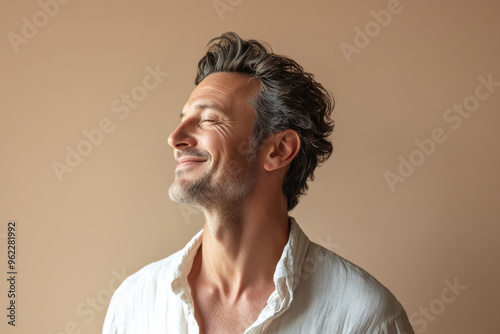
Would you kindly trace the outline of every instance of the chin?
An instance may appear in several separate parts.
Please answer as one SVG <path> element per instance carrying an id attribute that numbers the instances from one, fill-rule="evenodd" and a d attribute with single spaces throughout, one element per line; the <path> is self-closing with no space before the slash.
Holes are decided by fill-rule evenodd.
<path id="1" fill-rule="evenodd" d="M 172 184 L 169 189 L 169 196 L 171 200 L 178 203 L 191 205 L 195 206 L 196 204 L 191 190 L 190 192 L 190 188 L 193 183 L 185 180 L 181 182 L 180 180 L 176 179 Z"/>
<path id="2" fill-rule="evenodd" d="M 183 198 L 187 196 L 184 194 L 183 187 L 179 184 L 178 180 L 175 180 L 169 188 L 169 197 L 170 197 L 172 201 L 181 203 L 183 202 Z"/>

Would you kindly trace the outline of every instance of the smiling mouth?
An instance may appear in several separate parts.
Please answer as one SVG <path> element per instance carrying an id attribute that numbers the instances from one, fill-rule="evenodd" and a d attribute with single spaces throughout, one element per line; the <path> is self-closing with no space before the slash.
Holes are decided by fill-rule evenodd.
<path id="1" fill-rule="evenodd" d="M 177 160 L 177 168 L 185 167 L 188 166 L 200 163 L 202 163 L 207 161 L 207 159 L 195 157 L 182 157 Z"/>

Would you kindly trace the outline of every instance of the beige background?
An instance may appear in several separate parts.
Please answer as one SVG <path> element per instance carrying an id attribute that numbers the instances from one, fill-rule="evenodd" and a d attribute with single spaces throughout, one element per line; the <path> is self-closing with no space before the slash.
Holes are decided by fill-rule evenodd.
<path id="1" fill-rule="evenodd" d="M 8 220 L 18 220 L 17 327 L 6 326 L 7 287 L 5 278 L 0 281 L 1 333 L 99 333 L 110 294 L 116 289 L 116 278 L 132 272 L 179 249 L 202 227 L 202 216 L 196 211 L 170 202 L 167 190 L 173 178 L 174 162 L 167 138 L 178 122 L 178 114 L 192 89 L 196 65 L 209 39 L 231 29 L 246 38 L 266 40 L 277 53 L 288 55 L 300 63 L 336 95 L 334 155 L 318 172 L 308 194 L 292 213 L 312 240 L 331 249 L 369 271 L 394 292 L 412 318 L 417 333 L 498 333 L 499 267 L 499 131 L 500 86 L 460 124 L 443 120 L 448 108 L 472 99 L 480 76 L 500 82 L 499 5 L 497 1 L 451 1 L 402 0 L 387 25 L 377 30 L 372 11 L 388 10 L 388 1 L 262 1 L 220 0 L 227 10 L 219 15 L 212 1 L 74 1 L 54 7 L 55 1 L 3 1 L 1 13 L 0 131 L 1 136 L 0 212 L 1 276 L 7 275 L 6 233 Z M 94 129 L 107 117 L 114 127 L 71 172 L 63 173 L 61 183 L 53 169 L 54 161 L 64 164 L 68 146 L 74 149 L 86 138 L 81 131 Z M 397 173 L 400 157 L 418 159 L 416 140 L 429 139 L 435 128 L 441 128 L 446 137 L 415 171 L 391 190 L 384 173 Z M 147 69 L 156 67 L 170 74 L 127 116 L 112 111 L 111 104 L 123 94 L 138 93 Z M 342 41 L 354 46 L 355 26 L 364 30 L 367 24 L 371 34 L 369 44 L 347 59 L 340 48 Z M 451 293 L 445 294 L 447 304 L 440 296 L 448 281 L 463 286 L 450 303 Z M 41 4 L 48 3 L 53 17 L 43 14 Z M 23 31 L 30 36 L 19 45 L 10 41 L 22 38 Z M 41 26 L 30 31 L 25 20 Z"/>

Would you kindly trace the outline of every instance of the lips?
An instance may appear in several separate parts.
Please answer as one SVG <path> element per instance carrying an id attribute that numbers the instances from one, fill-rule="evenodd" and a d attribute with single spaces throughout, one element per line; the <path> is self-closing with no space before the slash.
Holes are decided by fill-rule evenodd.
<path id="1" fill-rule="evenodd" d="M 197 157 L 185 156 L 187 157 L 182 157 L 177 160 L 177 168 L 195 164 L 200 163 L 206 162 L 208 160 L 205 158 Z"/>

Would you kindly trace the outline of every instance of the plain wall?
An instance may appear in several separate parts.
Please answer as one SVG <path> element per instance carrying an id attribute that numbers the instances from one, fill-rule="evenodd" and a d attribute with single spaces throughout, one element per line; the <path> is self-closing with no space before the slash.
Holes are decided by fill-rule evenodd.
<path id="1" fill-rule="evenodd" d="M 17 327 L 7 326 L 7 280 L 0 282 L 1 333 L 99 333 L 110 297 L 119 281 L 152 261 L 159 260 L 179 249 L 202 227 L 203 217 L 198 211 L 169 201 L 168 188 L 173 179 L 175 162 L 166 138 L 179 122 L 179 113 L 193 88 L 196 66 L 209 39 L 227 31 L 268 42 L 276 53 L 291 56 L 336 96 L 334 154 L 318 171 L 308 193 L 292 213 L 309 237 L 369 271 L 392 291 L 407 310 L 417 333 L 498 333 L 499 267 L 499 125 L 500 86 L 479 87 L 481 80 L 500 82 L 499 3 L 495 1 L 366 1 L 228 1 L 72 1 L 63 5 L 54 0 L 4 1 L 1 9 L 0 118 L 0 242 L 2 275 L 7 273 L 7 221 L 17 220 Z M 148 69 L 164 72 L 157 87 L 140 96 Z M 84 132 L 101 127 L 109 131 L 89 146 Z M 120 98 L 133 92 L 140 101 L 127 109 Z M 79 150 L 87 155 L 78 160 L 66 161 L 69 150 Z M 453 294 L 447 285 L 460 285 Z M 464 103 L 462 117 L 456 110 Z"/>

